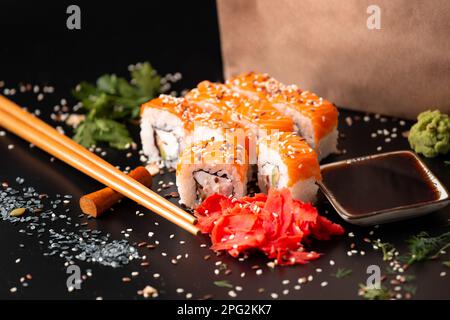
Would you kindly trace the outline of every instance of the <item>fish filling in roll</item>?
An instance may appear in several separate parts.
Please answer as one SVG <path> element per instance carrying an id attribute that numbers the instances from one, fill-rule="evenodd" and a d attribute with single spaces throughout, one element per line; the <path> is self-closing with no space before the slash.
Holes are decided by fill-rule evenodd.
<path id="1" fill-rule="evenodd" d="M 198 170 L 193 173 L 194 178 L 196 185 L 196 191 L 198 200 L 202 201 L 210 195 L 215 193 L 224 194 L 234 195 L 234 189 L 232 180 L 229 178 L 225 172 L 220 172 L 220 171 L 213 173 L 202 170 Z"/>

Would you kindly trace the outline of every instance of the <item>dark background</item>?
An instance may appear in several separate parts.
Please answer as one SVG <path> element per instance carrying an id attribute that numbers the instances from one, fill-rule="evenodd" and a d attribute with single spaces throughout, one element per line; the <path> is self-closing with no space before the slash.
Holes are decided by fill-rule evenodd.
<path id="1" fill-rule="evenodd" d="M 358 285 L 365 282 L 367 265 L 379 264 L 384 272 L 387 265 L 363 238 L 381 238 L 396 245 L 403 253 L 406 249 L 405 238 L 424 230 L 435 234 L 448 229 L 449 209 L 422 218 L 385 225 L 375 228 L 360 228 L 344 223 L 323 198 L 318 205 L 320 211 L 355 234 L 355 238 L 344 237 L 315 245 L 315 249 L 326 254 L 322 258 L 305 266 L 269 270 L 264 257 L 256 255 L 244 262 L 225 256 L 217 257 L 206 247 L 201 249 L 200 244 L 210 245 L 207 237 L 196 238 L 131 202 L 125 200 L 115 208 L 115 213 L 98 220 L 79 218 L 77 199 L 84 194 L 98 189 L 101 185 L 59 161 L 49 162 L 50 156 L 39 150 L 29 148 L 27 143 L 9 133 L 0 140 L 0 180 L 9 182 L 13 187 L 16 176 L 25 177 L 25 184 L 51 195 L 58 193 L 74 195 L 70 216 L 79 223 L 87 222 L 89 228 L 111 233 L 113 239 L 123 239 L 123 229 L 132 228 L 130 243 L 159 240 L 161 244 L 153 251 L 140 250 L 149 258 L 150 266 L 144 269 L 135 263 L 123 268 L 114 269 L 86 263 L 79 263 L 83 270 L 93 269 L 93 276 L 83 283 L 81 290 L 68 293 L 65 283 L 67 276 L 63 260 L 56 257 L 43 257 L 42 252 L 46 249 L 37 244 L 37 239 L 18 233 L 20 227 L 0 220 L 0 298 L 13 299 L 25 298 L 94 299 L 100 296 L 106 299 L 138 299 L 137 291 L 148 285 L 156 286 L 162 299 L 184 298 L 187 292 L 193 293 L 193 299 L 210 298 L 229 298 L 228 289 L 215 286 L 214 281 L 227 279 L 231 284 L 242 286 L 244 291 L 238 293 L 238 299 L 269 299 L 272 291 L 287 299 L 358 299 Z M 32 110 L 39 107 L 42 111 L 42 119 L 54 125 L 49 116 L 53 106 L 65 97 L 71 106 L 76 102 L 70 95 L 70 90 L 82 80 L 93 81 L 102 73 L 113 73 L 128 77 L 127 65 L 141 61 L 150 61 L 160 74 L 182 72 L 183 78 L 176 89 L 192 88 L 203 79 L 215 81 L 222 80 L 222 67 L 215 1 L 124 1 L 119 4 L 105 1 L 72 2 L 56 1 L 0 1 L 0 25 L 2 41 L 0 48 L 0 81 L 5 81 L 5 87 L 15 88 L 22 82 L 43 85 L 47 84 L 55 86 L 56 92 L 38 103 L 34 94 L 17 94 L 10 99 Z M 340 147 L 345 153 L 327 158 L 327 162 L 376 153 L 378 145 L 383 145 L 382 152 L 409 148 L 406 139 L 401 137 L 386 145 L 381 142 L 385 139 L 371 139 L 370 134 L 376 130 L 398 128 L 400 133 L 409 129 L 410 122 L 401 128 L 399 119 L 376 120 L 372 114 L 370 123 L 361 122 L 362 114 L 346 111 L 343 107 L 340 111 Z M 439 262 L 428 262 L 411 268 L 408 272 L 416 276 L 414 283 L 417 288 L 416 298 L 450 299 L 449 279 L 439 274 L 446 270 Z M 69 4 L 80 4 L 82 15 L 82 30 L 67 30 L 66 25 L 66 9 Z M 140 164 L 137 152 L 127 159 L 121 151 L 109 150 L 106 159 L 115 165 L 135 167 Z M 450 178 L 442 158 L 425 161 L 446 186 L 450 186 Z M 353 269 L 352 275 L 344 280 L 331 276 L 339 266 Z M 293 290 L 298 278 L 314 275 L 314 281 L 298 291 Z M 233 273 L 227 276 L 213 274 L 218 261 L 224 262 Z M 353 243 L 367 254 L 349 258 L 347 254 Z M 23 288 L 18 280 L 28 273 L 34 275 L 29 287 Z M 174 267 L 170 262 L 170 258 L 187 252 L 189 256 Z M 173 174 L 155 178 L 153 189 L 158 188 L 157 180 L 174 181 Z M 132 271 L 139 271 L 139 276 L 124 284 L 121 277 L 129 276 Z M 263 276 L 255 275 L 254 265 L 262 266 Z M 137 217 L 134 213 L 138 209 L 148 214 L 143 218 Z M 150 231 L 155 232 L 155 238 L 150 240 L 146 234 Z M 346 121 L 350 116 L 354 123 L 349 127 Z M 8 290 L 16 286 L 18 290 L 14 295 Z M 323 288 L 319 285 L 326 280 L 329 286 Z M 181 294 L 176 292 L 177 287 L 186 290 Z M 16 145 L 12 151 L 6 147 L 10 144 Z M 160 273 L 162 277 L 155 279 L 153 273 Z M 284 289 L 289 289 L 289 295 L 281 294 Z M 185 245 L 178 245 L 179 240 L 187 241 Z M 204 255 L 211 255 L 210 260 L 204 260 Z M 134 127 L 135 140 L 140 141 Z M 329 260 L 335 260 L 335 266 L 330 265 Z M 245 278 L 239 277 L 242 272 L 247 273 Z M 288 285 L 283 284 L 283 280 L 291 280 Z M 169 239 L 169 234 L 174 234 L 174 240 Z"/>
<path id="2" fill-rule="evenodd" d="M 122 1 L 118 3 L 107 1 L 19 1 L 8 0 L 0 2 L 0 24 L 3 42 L 0 48 L 0 75 L 10 81 L 38 81 L 45 82 L 51 80 L 63 86 L 71 87 L 82 79 L 92 81 L 101 73 L 111 72 L 127 76 L 127 65 L 141 61 L 150 61 L 160 74 L 179 71 L 184 75 L 184 84 L 188 87 L 194 87 L 199 79 L 221 80 L 222 70 L 220 51 L 220 43 L 215 5 L 215 1 Z M 67 30 L 66 25 L 66 7 L 71 4 L 78 4 L 81 9 L 81 30 Z"/>

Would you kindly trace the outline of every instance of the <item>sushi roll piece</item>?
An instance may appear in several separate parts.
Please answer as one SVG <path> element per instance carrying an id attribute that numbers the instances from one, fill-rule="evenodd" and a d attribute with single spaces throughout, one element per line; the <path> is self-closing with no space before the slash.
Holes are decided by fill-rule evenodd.
<path id="1" fill-rule="evenodd" d="M 257 98 L 269 101 L 275 108 L 283 114 L 292 118 L 299 134 L 306 139 L 309 144 L 316 150 L 320 160 L 337 151 L 338 129 L 337 131 L 338 117 L 338 112 L 336 107 L 330 102 L 322 98 L 311 92 L 302 90 L 294 85 L 285 85 L 266 74 L 258 74 L 253 72 L 249 72 L 228 80 L 226 85 L 239 93 L 253 98 Z"/>
<path id="2" fill-rule="evenodd" d="M 294 198 L 306 202 L 312 202 L 315 200 L 318 188 L 315 182 L 321 179 L 320 168 L 316 152 L 310 147 L 306 141 L 295 133 L 275 133 L 260 139 L 258 147 L 258 185 L 262 193 L 267 193 L 270 188 L 289 188 Z"/>
<path id="3" fill-rule="evenodd" d="M 188 207 L 193 208 L 199 204 L 210 195 L 217 193 L 225 196 L 240 197 L 246 195 L 247 189 L 247 173 L 248 169 L 247 158 L 245 148 L 239 145 L 220 141 L 216 141 L 208 140 L 194 143 L 185 149 L 180 157 L 176 172 L 176 183 L 180 197 L 180 202 Z"/>
<path id="4" fill-rule="evenodd" d="M 257 137 L 263 136 L 275 131 L 290 132 L 294 130 L 294 124 L 291 118 L 282 114 L 268 102 L 263 100 L 251 99 L 232 90 L 223 84 L 203 81 L 197 87 L 186 94 L 186 99 L 192 103 L 197 103 L 202 109 L 212 110 L 229 115 L 232 120 L 247 128 Z"/>
<path id="5" fill-rule="evenodd" d="M 203 141 L 212 139 L 217 141 L 234 140 L 234 138 L 241 135 L 245 137 L 245 129 L 241 125 L 234 121 L 226 114 L 213 111 L 206 111 L 196 115 L 192 118 L 193 130 L 191 142 Z"/>
<path id="6" fill-rule="evenodd" d="M 159 162 L 169 168 L 176 168 L 180 153 L 189 142 L 188 139 L 193 130 L 193 123 L 191 120 L 197 115 L 205 111 L 197 106 L 188 103 L 184 98 L 177 98 L 167 95 L 160 95 L 159 97 L 143 104 L 141 108 L 141 129 L 140 133 L 144 154 L 148 156 L 150 162 Z"/>

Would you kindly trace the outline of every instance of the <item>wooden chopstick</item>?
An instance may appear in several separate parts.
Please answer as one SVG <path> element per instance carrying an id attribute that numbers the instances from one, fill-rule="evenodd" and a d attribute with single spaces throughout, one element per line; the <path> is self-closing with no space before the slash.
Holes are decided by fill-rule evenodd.
<path id="1" fill-rule="evenodd" d="M 129 198 L 137 202 L 186 230 L 194 234 L 198 234 L 199 230 L 194 224 L 195 218 L 183 210 L 126 175 L 102 159 L 76 143 L 71 139 L 58 132 L 53 128 L 24 110 L 14 103 L 0 95 L 0 125 L 56 157 Z"/>
<path id="2" fill-rule="evenodd" d="M 52 127 L 23 109 L 13 102 L 0 95 L 0 109 L 6 112 L 33 127 L 37 130 L 70 149 L 81 156 L 95 163 L 102 168 L 118 178 L 140 190 L 142 192 L 147 194 L 155 200 L 158 204 L 179 215 L 191 223 L 195 223 L 195 217 L 158 195 L 146 187 L 126 175 L 106 161 L 81 146 L 71 139 L 57 131 Z"/>

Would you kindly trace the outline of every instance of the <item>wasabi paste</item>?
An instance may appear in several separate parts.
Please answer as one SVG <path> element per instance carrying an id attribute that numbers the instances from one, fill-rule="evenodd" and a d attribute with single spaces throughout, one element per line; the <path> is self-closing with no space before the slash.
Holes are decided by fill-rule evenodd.
<path id="1" fill-rule="evenodd" d="M 408 138 L 411 147 L 416 153 L 420 153 L 429 158 L 434 157 L 440 154 L 447 154 L 450 150 L 450 121 L 449 116 L 445 114 L 441 114 L 439 110 L 432 111 L 428 110 L 419 114 L 417 123 L 412 126 Z"/>

